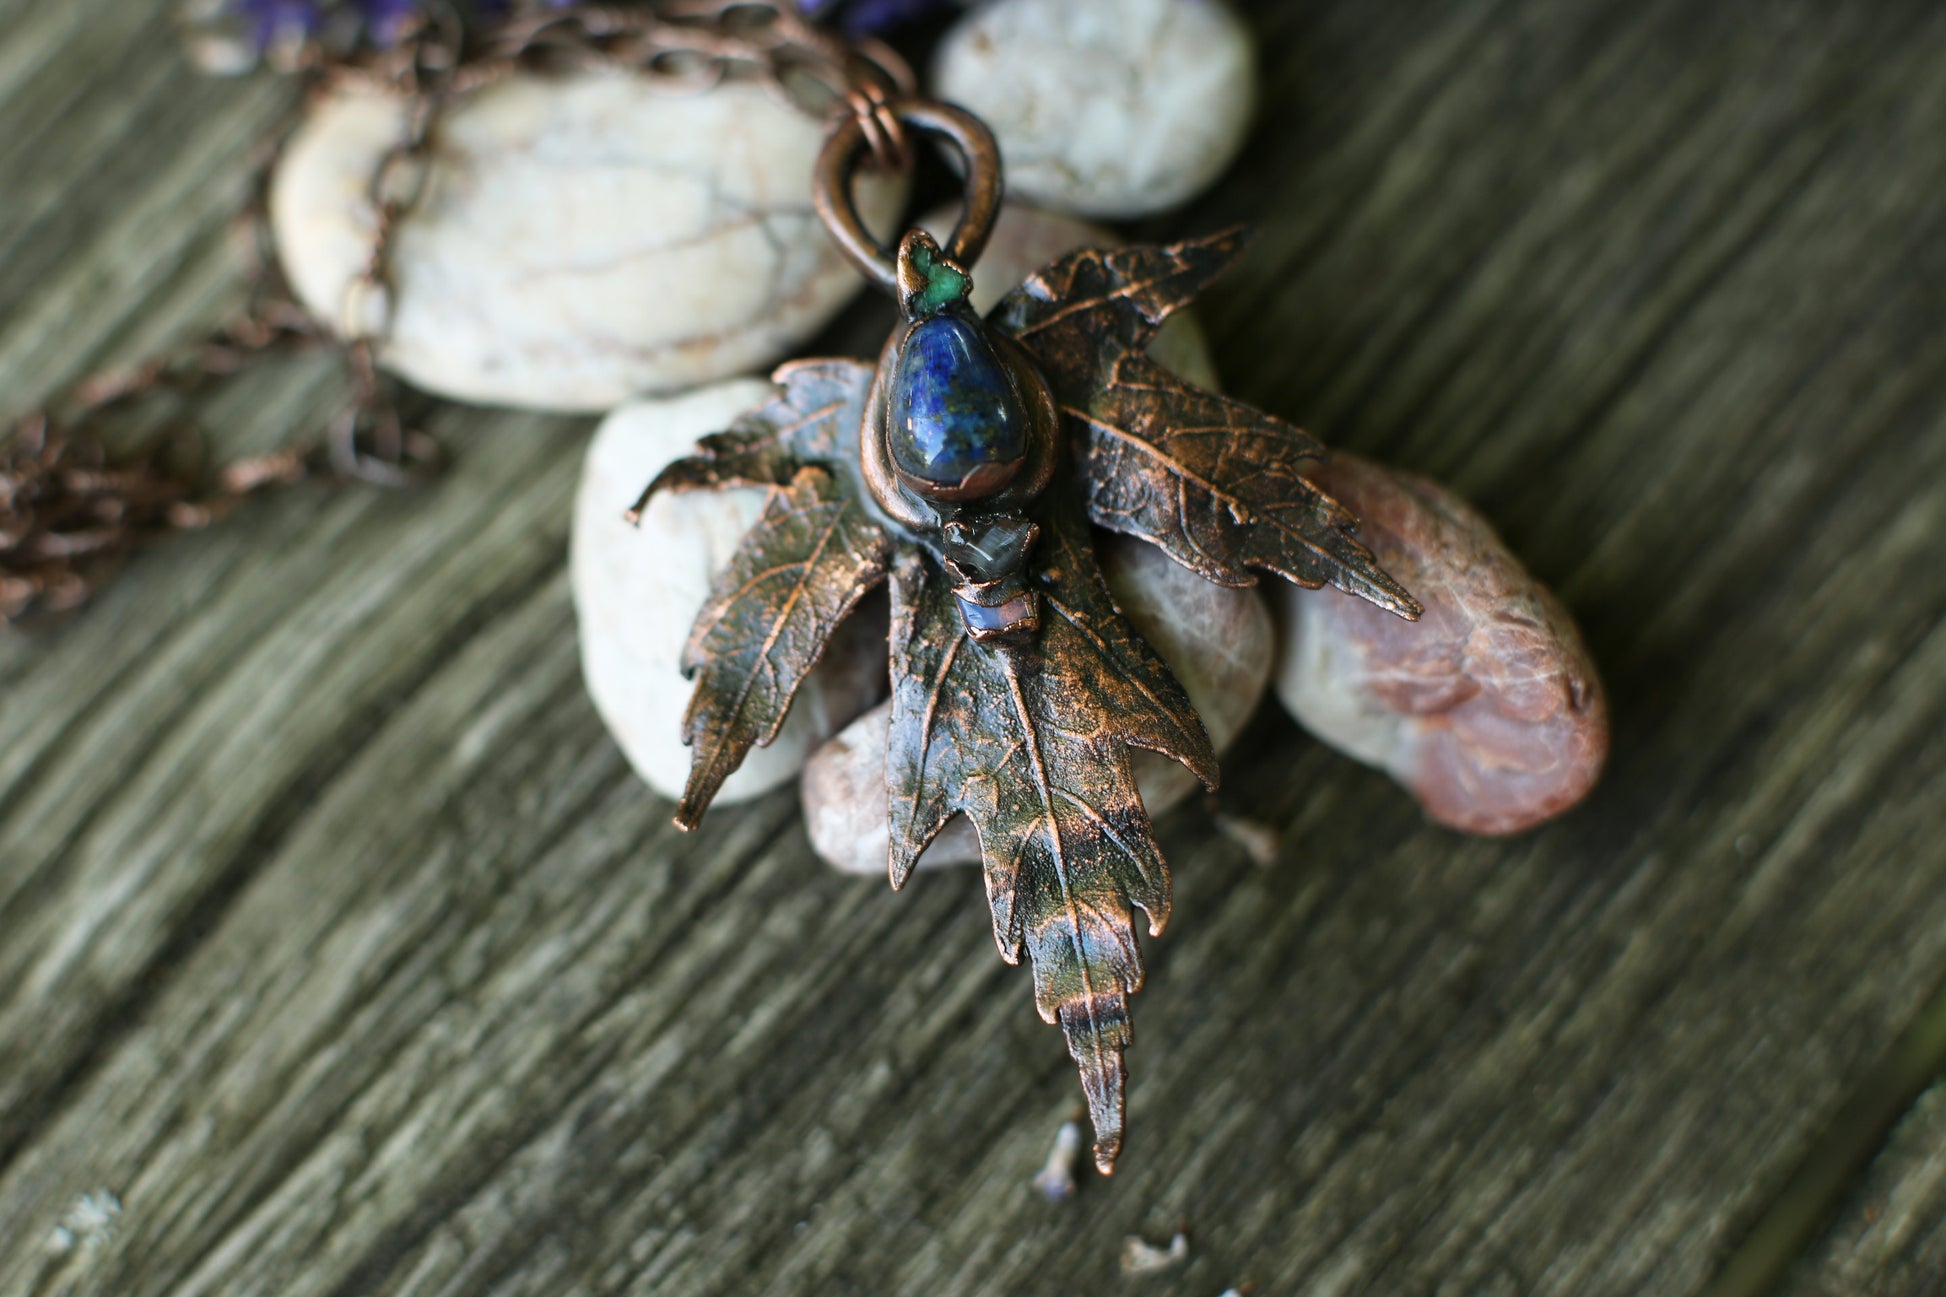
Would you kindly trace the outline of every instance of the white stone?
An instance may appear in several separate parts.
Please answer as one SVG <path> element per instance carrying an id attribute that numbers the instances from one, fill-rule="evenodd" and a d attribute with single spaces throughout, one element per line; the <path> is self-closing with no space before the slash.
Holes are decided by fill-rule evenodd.
<path id="1" fill-rule="evenodd" d="M 584 675 L 595 706 L 635 770 L 655 791 L 676 799 L 688 776 L 691 753 L 679 736 L 693 686 L 680 675 L 679 660 L 695 614 L 763 506 L 766 492 L 756 489 L 662 494 L 652 501 L 637 528 L 622 515 L 665 464 L 691 452 L 697 437 L 727 428 L 737 416 L 769 400 L 774 390 L 768 382 L 747 379 L 718 384 L 676 398 L 637 402 L 618 409 L 605 420 L 590 443 L 575 504 L 570 561 Z M 883 696 L 887 688 L 884 621 L 861 613 L 853 619 L 803 686 L 775 743 L 756 748 L 715 799 L 718 806 L 755 797 L 793 778 L 814 748 Z"/>
<path id="2" fill-rule="evenodd" d="M 973 269 L 972 305 L 984 315 L 1021 281 L 1070 252 L 1083 247 L 1119 247 L 1125 242 L 1120 236 L 1102 226 L 1064 215 L 1013 203 L 1003 204 L 987 246 Z M 1148 350 L 1155 359 L 1194 384 L 1219 391 L 1220 381 L 1204 334 L 1191 309 L 1175 313 L 1157 334 Z M 960 212 L 956 205 L 935 210 L 922 220 L 921 226 L 942 242 L 947 239 Z"/>
<path id="3" fill-rule="evenodd" d="M 1105 576 L 1131 622 L 1177 674 L 1220 753 L 1233 741 L 1259 705 L 1272 672 L 1275 647 L 1274 624 L 1262 594 L 1256 589 L 1229 589 L 1202 580 L 1148 544 L 1123 537 L 1102 537 L 1099 551 Z M 846 872 L 877 873 L 886 870 L 889 839 L 884 764 L 890 724 L 890 702 L 868 711 L 812 755 L 804 773 L 803 797 L 808 835 L 817 854 Z M 1201 785 L 1179 762 L 1138 750 L 1131 755 L 1143 801 L 1152 818 L 1180 804 Z M 951 821 L 919 860 L 921 868 L 978 862 L 978 840 L 964 816 Z"/>
<path id="4" fill-rule="evenodd" d="M 393 266 L 396 305 L 382 363 L 420 387 L 455 399 L 573 411 L 600 411 L 643 393 L 664 393 L 771 366 L 816 332 L 863 286 L 812 210 L 811 175 L 823 132 L 819 124 L 755 85 L 735 83 L 704 94 L 676 94 L 636 74 L 588 70 L 559 77 L 514 75 L 461 99 L 441 118 L 426 192 L 398 231 Z M 347 304 L 346 287 L 370 256 L 376 217 L 368 196 L 375 165 L 400 136 L 404 101 L 374 91 L 346 91 L 317 104 L 287 146 L 273 179 L 271 215 L 283 265 L 305 306 L 343 332 L 348 311 L 366 326 L 381 322 L 384 303 Z M 859 209 L 874 230 L 889 232 L 904 201 L 904 183 L 868 181 L 859 185 Z"/>
<path id="5" fill-rule="evenodd" d="M 987 121 L 1000 141 L 1009 194 L 1036 205 L 1101 218 L 1126 218 L 1162 211 L 1189 200 L 1216 179 L 1235 158 L 1247 133 L 1256 95 L 1254 44 L 1244 23 L 1220 0 L 998 0 L 977 9 L 948 33 L 934 62 L 935 95 L 971 109 Z"/>

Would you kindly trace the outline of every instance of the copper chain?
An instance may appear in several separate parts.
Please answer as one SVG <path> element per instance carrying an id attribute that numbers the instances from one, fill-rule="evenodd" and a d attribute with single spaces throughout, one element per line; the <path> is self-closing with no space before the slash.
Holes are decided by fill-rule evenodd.
<path id="1" fill-rule="evenodd" d="M 591 5 L 517 13 L 477 46 L 466 48 L 456 12 L 441 1 L 399 47 L 315 70 L 329 83 L 360 81 L 400 92 L 408 104 L 400 136 L 376 164 L 367 193 L 376 218 L 370 256 L 347 288 L 335 329 L 323 329 L 293 300 L 277 272 L 263 202 L 274 151 L 267 151 L 247 217 L 255 238 L 255 290 L 246 311 L 191 347 L 126 371 L 84 379 L 53 411 L 28 414 L 0 444 L 0 623 L 77 606 L 140 544 L 170 532 L 206 526 L 264 488 L 295 482 L 318 472 L 386 485 L 417 482 L 438 468 L 441 451 L 431 438 L 405 427 L 381 380 L 378 363 L 397 310 L 393 264 L 399 233 L 431 183 L 439 121 L 454 100 L 517 71 L 612 68 L 655 77 L 678 91 L 700 91 L 728 78 L 755 80 L 816 116 L 855 115 L 876 167 L 903 168 L 910 158 L 905 130 L 888 105 L 913 89 L 912 73 L 895 53 L 874 41 L 852 45 L 809 23 L 789 0 L 662 0 L 639 6 Z M 353 397 L 320 438 L 306 437 L 279 451 L 207 472 L 182 431 L 130 453 L 110 454 L 96 429 L 106 412 L 162 390 L 190 394 L 270 351 L 327 344 L 335 339 L 346 353 Z"/>
<path id="2" fill-rule="evenodd" d="M 396 405 L 387 397 L 379 372 L 379 351 L 390 335 L 398 297 L 393 268 L 399 230 L 429 188 L 434 162 L 434 130 L 452 94 L 461 61 L 457 24 L 443 27 L 435 21 L 401 49 L 406 61 L 391 76 L 391 87 L 405 97 L 406 109 L 399 138 L 378 158 L 368 183 L 366 197 L 374 215 L 374 232 L 366 262 L 344 289 L 336 329 L 345 347 L 353 394 L 352 400 L 331 426 L 326 442 L 329 463 L 339 475 L 388 486 L 402 486 L 435 472 L 440 464 L 439 446 L 424 434 L 404 427 Z"/>

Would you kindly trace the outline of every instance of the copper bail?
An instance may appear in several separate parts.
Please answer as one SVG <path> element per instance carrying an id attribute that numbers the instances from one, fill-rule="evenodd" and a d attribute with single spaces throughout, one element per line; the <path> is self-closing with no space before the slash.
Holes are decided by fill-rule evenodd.
<path id="1" fill-rule="evenodd" d="M 862 159 L 875 153 L 875 137 L 882 141 L 888 121 L 945 139 L 959 156 L 965 178 L 963 212 L 943 250 L 950 260 L 970 269 L 983 251 L 997 219 L 1004 190 L 999 149 L 993 135 L 981 120 L 963 109 L 926 99 L 908 97 L 873 103 L 868 114 L 847 113 L 832 124 L 814 170 L 814 199 L 817 211 L 843 252 L 866 277 L 895 297 L 898 292 L 897 252 L 865 229 L 852 198 L 852 183 Z"/>

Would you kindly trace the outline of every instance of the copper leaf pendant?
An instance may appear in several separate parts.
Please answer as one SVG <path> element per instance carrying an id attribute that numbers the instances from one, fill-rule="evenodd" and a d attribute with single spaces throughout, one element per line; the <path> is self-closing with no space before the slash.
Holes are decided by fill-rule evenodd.
<path id="1" fill-rule="evenodd" d="M 1241 242 L 1235 233 L 1169 246 L 1075 252 L 1027 279 L 984 321 L 967 306 L 971 268 L 997 205 L 997 162 L 979 124 L 942 105 L 903 105 L 899 119 L 953 139 L 970 172 L 968 215 L 946 250 L 915 230 L 892 256 L 872 243 L 847 205 L 831 199 L 859 142 L 839 128 L 821 164 L 825 219 L 856 260 L 899 298 L 904 318 L 875 367 L 842 360 L 795 363 L 777 372 L 778 397 L 661 474 L 649 491 L 767 485 L 773 497 L 696 621 L 684 668 L 698 682 L 684 731 L 697 753 L 677 822 L 690 828 L 751 747 L 774 738 L 794 693 L 858 598 L 890 573 L 892 713 L 886 764 L 892 885 L 902 886 L 928 843 L 954 815 L 967 815 L 980 838 L 995 940 L 1007 961 L 1030 958 L 1039 1013 L 1062 1027 L 1091 1108 L 1097 1165 L 1107 1173 L 1121 1150 L 1130 998 L 1144 977 L 1134 912 L 1159 936 L 1169 916 L 1170 881 L 1130 769 L 1132 747 L 1173 757 L 1213 790 L 1219 773 L 1212 745 L 1180 684 L 1119 610 L 1093 556 L 1093 527 L 1139 536 L 1211 582 L 1244 587 L 1265 570 L 1310 587 L 1329 583 L 1410 619 L 1421 610 L 1354 537 L 1355 518 L 1302 474 L 1324 448 L 1292 425 L 1173 377 L 1143 352 L 1157 329 L 1233 261 Z"/>

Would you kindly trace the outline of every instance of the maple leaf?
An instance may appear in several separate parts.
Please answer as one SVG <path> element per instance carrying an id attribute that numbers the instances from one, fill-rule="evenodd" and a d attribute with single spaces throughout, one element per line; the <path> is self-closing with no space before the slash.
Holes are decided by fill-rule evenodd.
<path id="1" fill-rule="evenodd" d="M 1423 610 L 1354 537 L 1356 517 L 1303 474 L 1325 455 L 1324 447 L 1299 429 L 1241 402 L 1186 384 L 1143 353 L 1158 328 L 1228 266 L 1241 247 L 1241 235 L 1232 232 L 1166 247 L 1078 251 L 1031 277 L 998 305 L 991 319 L 1032 349 L 1052 385 L 1073 450 L 1080 457 L 1090 519 L 1094 524 L 1151 542 L 1206 579 L 1229 586 L 1253 585 L 1261 568 L 1313 589 L 1327 583 L 1412 620 Z"/>
<path id="2" fill-rule="evenodd" d="M 893 886 L 902 886 L 923 849 L 955 813 L 967 813 L 979 835 L 996 943 L 1010 963 L 1026 948 L 1033 965 L 1037 1009 L 1046 1021 L 1059 1022 L 1081 1074 L 1096 1134 L 1096 1163 L 1107 1173 L 1120 1150 L 1124 1109 L 1122 1052 L 1130 1041 L 1127 996 L 1142 985 L 1142 968 L 1131 905 L 1147 913 L 1151 935 L 1159 935 L 1169 915 L 1169 879 L 1129 766 L 1130 745 L 1178 759 L 1213 790 L 1218 766 L 1209 738 L 1178 682 L 1117 609 L 1086 540 L 1086 522 L 1057 518 L 1046 524 L 1038 586 L 1045 610 L 1034 642 L 1008 649 L 980 645 L 967 633 L 946 577 L 932 558 L 913 551 L 899 561 L 892 578 L 893 711 L 887 761 Z"/>
<path id="3" fill-rule="evenodd" d="M 763 514 L 717 582 L 693 629 L 681 662 L 685 676 L 697 682 L 683 725 L 683 740 L 695 749 L 690 776 L 675 819 L 680 826 L 693 829 L 726 778 L 741 765 L 751 747 L 774 741 L 798 687 L 818 661 L 838 625 L 885 575 L 891 542 L 838 477 L 820 466 L 806 466 L 770 499 Z"/>
<path id="4" fill-rule="evenodd" d="M 1063 416 L 1086 436 L 1089 515 L 1095 524 L 1149 541 L 1206 579 L 1229 587 L 1255 584 L 1254 568 L 1268 570 L 1313 589 L 1327 583 L 1412 620 L 1423 610 L 1353 535 L 1356 516 L 1303 475 L 1323 451 L 1296 429 L 1237 401 L 1190 386 L 1141 352 L 1124 352 L 1109 365 L 1108 380 L 1086 405 L 1062 404 Z"/>
<path id="5" fill-rule="evenodd" d="M 802 465 L 815 462 L 846 473 L 855 459 L 857 432 L 874 372 L 869 366 L 851 360 L 825 359 L 789 363 L 772 374 L 779 391 L 773 400 L 743 416 L 730 430 L 701 438 L 696 455 L 673 461 L 651 482 L 628 515 L 637 518 L 651 497 L 664 490 L 680 491 L 741 486 L 788 486 Z"/>
<path id="6" fill-rule="evenodd" d="M 696 753 L 677 822 L 690 827 L 752 746 L 773 739 L 798 686 L 857 599 L 891 572 L 892 713 L 886 762 L 890 881 L 902 887 L 925 848 L 950 819 L 965 813 L 979 835 L 995 941 L 1008 962 L 1031 959 L 1039 1014 L 1061 1026 L 1090 1104 L 1098 1167 L 1109 1172 L 1121 1147 L 1130 997 L 1144 980 L 1135 913 L 1159 936 L 1169 914 L 1170 880 L 1130 768 L 1131 747 L 1173 757 L 1214 789 L 1218 765 L 1209 739 L 1180 684 L 1119 611 L 1092 554 L 1090 523 L 1149 540 L 1212 582 L 1249 586 L 1264 569 L 1309 586 L 1328 582 L 1412 618 L 1420 609 L 1353 537 L 1354 516 L 1303 476 L 1324 448 L 1290 424 L 1177 380 L 1143 354 L 1158 327 L 1230 264 L 1242 242 L 1234 233 L 1168 247 L 1076 252 L 1026 280 L 989 318 L 1024 347 L 1047 384 L 1068 456 L 1051 468 L 1055 490 L 970 509 L 958 496 L 922 500 L 869 458 L 885 446 L 860 443 L 865 430 L 889 439 L 890 415 L 866 416 L 875 370 L 851 361 L 802 362 L 777 371 L 777 397 L 660 474 L 648 492 L 761 484 L 774 494 L 698 618 L 683 663 L 698 684 L 683 729 Z M 907 328 L 950 311 L 967 277 L 949 261 L 935 283 L 936 248 L 911 234 L 901 252 L 924 281 Z"/>
<path id="7" fill-rule="evenodd" d="M 1082 397 L 1099 385 L 1104 368 L 1123 351 L 1143 351 L 1169 317 L 1197 297 L 1232 264 L 1245 243 L 1242 229 L 1166 246 L 1137 246 L 1119 249 L 1080 248 L 1028 277 L 995 307 L 988 318 L 1028 348 L 1057 393 L 1064 397 Z"/>
<path id="8" fill-rule="evenodd" d="M 893 542 L 866 511 L 844 465 L 856 444 L 856 425 L 872 370 L 848 361 L 788 365 L 776 373 L 780 394 L 727 432 L 703 439 L 697 455 L 668 465 L 645 492 L 636 514 L 656 492 L 754 484 L 774 488 L 763 514 L 744 539 L 695 622 L 681 661 L 685 676 L 697 681 L 681 732 L 694 751 L 691 772 L 675 818 L 679 826 L 693 828 L 728 776 L 742 764 L 752 746 L 774 742 L 798 688 L 822 655 L 833 634 L 861 598 L 884 579 Z"/>

